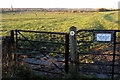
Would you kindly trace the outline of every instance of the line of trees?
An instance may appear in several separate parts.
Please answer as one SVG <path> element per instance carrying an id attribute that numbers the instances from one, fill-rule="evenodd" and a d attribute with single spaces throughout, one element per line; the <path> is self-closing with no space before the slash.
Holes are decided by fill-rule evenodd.
<path id="1" fill-rule="evenodd" d="M 17 12 L 30 11 L 34 11 L 47 12 L 68 12 L 75 13 L 88 12 L 99 12 L 112 11 L 117 11 L 120 9 L 110 9 L 102 8 L 96 9 L 88 8 L 78 9 L 80 8 L 76 9 L 62 8 L 11 8 L 13 9 L 9 8 L 2 8 L 2 10 L 1 8 L 2 12 Z"/>

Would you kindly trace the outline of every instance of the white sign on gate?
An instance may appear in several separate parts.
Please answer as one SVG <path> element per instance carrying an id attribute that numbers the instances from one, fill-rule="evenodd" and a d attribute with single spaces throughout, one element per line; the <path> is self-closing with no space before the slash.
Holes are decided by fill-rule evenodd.
<path id="1" fill-rule="evenodd" d="M 97 32 L 98 31 L 94 32 L 94 40 L 95 44 L 97 42 L 113 42 L 113 36 L 114 32 L 102 32 L 104 31 L 100 32 L 99 31 Z"/>
<path id="2" fill-rule="evenodd" d="M 97 40 L 98 41 L 111 41 L 111 34 L 107 33 L 98 33 L 96 34 Z"/>

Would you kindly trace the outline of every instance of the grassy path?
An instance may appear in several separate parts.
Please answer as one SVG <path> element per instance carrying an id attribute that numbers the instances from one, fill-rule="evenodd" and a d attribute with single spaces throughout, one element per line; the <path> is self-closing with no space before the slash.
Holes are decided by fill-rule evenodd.
<path id="1" fill-rule="evenodd" d="M 111 16 L 117 14 L 115 13 L 109 13 L 111 14 L 106 14 L 104 17 L 105 19 L 111 22 L 118 23 L 118 21 L 114 21 L 114 18 Z"/>

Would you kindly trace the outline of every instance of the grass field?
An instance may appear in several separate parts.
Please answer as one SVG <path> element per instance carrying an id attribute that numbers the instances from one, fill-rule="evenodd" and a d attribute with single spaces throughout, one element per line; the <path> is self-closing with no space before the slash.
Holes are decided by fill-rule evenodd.
<path id="1" fill-rule="evenodd" d="M 35 12 L 13 12 L 3 13 L 2 16 L 2 29 L 7 31 L 3 31 L 3 36 L 8 35 L 9 33 L 8 31 L 17 29 L 22 30 L 27 30 L 42 31 L 59 32 L 69 32 L 69 28 L 72 26 L 78 27 L 76 28 L 79 29 L 100 29 L 98 30 L 108 29 L 117 30 L 118 28 L 118 13 L 117 11 L 101 12 L 91 12 L 77 13 L 61 12 L 39 12 L 33 11 Z"/>
<path id="2" fill-rule="evenodd" d="M 6 12 L 2 14 L 2 24 L 2 28 L 0 28 L 1 32 L 3 29 L 3 35 L 0 36 L 6 36 L 10 35 L 10 30 L 16 30 L 14 29 L 23 30 L 28 30 L 39 31 L 56 32 L 69 32 L 69 28 L 72 26 L 78 27 L 77 28 L 77 30 L 82 29 L 88 29 L 103 30 L 107 29 L 114 30 L 118 30 L 118 11 L 99 12 L 85 12 L 81 13 L 63 12 L 38 12 L 35 11 L 31 12 Z M 36 35 L 32 33 L 24 33 L 23 31 L 24 36 L 29 40 L 29 39 L 35 41 L 47 41 L 45 42 L 51 41 L 51 43 L 48 44 L 44 43 L 45 44 L 39 43 L 35 43 L 33 44 L 37 46 L 37 48 L 41 49 L 42 47 L 46 47 L 46 49 L 53 51 L 54 51 L 51 55 L 56 57 L 57 56 L 55 52 L 57 51 L 63 53 L 64 53 L 65 49 L 63 45 L 57 45 L 57 48 L 55 44 L 53 46 L 52 42 L 59 42 L 63 42 L 65 37 L 53 34 L 51 36 L 49 35 L 44 34 L 43 36 L 38 34 Z M 83 44 L 78 44 L 78 46 L 84 45 L 83 46 L 81 50 L 78 50 L 78 52 L 89 52 L 88 49 L 90 47 L 93 52 L 91 50 L 91 53 L 95 53 L 95 51 L 99 52 L 100 54 L 110 54 L 111 52 L 112 51 L 107 52 L 108 50 L 104 53 L 102 51 L 100 52 L 100 50 L 105 49 L 104 47 L 108 48 L 111 49 L 111 45 L 109 48 L 108 44 L 106 44 L 103 46 L 102 44 L 98 44 L 96 49 L 96 45 L 87 43 Z M 33 47 L 30 43 L 19 41 L 20 47 L 25 48 L 33 48 L 34 50 L 30 52 L 30 51 L 24 53 L 36 54 Z M 90 55 L 85 55 L 85 57 L 84 56 L 80 56 L 80 59 L 85 58 L 87 56 L 88 59 L 82 60 L 83 62 L 96 63 L 94 60 L 90 60 L 92 59 L 92 56 Z M 110 62 L 107 58 L 103 61 L 101 57 L 100 58 L 98 57 L 99 59 L 95 61 L 101 62 L 103 63 L 106 59 L 106 61 Z M 23 39 L 23 38 L 21 35 L 17 36 L 21 39 Z M 23 76 L 27 77 L 26 76 L 26 73 L 25 76 L 22 72 Z M 28 78 L 30 76 L 32 76 L 28 74 Z M 86 68 L 91 66 L 86 65 L 88 66 Z M 5 70 L 8 71 L 8 68 Z M 90 37 L 88 36 L 87 36 L 88 38 Z M 86 40 L 88 39 L 86 38 L 85 38 Z M 106 69 L 105 67 L 104 71 Z M 84 35 L 86 35 L 85 33 Z M 22 38 L 20 38 L 21 36 Z M 51 45 L 52 43 L 52 47 Z M 88 46 L 86 46 L 87 44 Z M 103 47 L 101 47 L 102 45 Z M 42 39 L 39 39 L 40 38 Z M 50 46 L 47 46 L 48 45 Z M 22 53 L 22 50 L 21 51 Z M 18 66 L 17 67 L 18 69 Z M 98 68 L 99 70 L 99 67 Z M 9 75 L 9 72 L 8 73 Z M 20 75 L 21 77 L 21 74 Z"/>

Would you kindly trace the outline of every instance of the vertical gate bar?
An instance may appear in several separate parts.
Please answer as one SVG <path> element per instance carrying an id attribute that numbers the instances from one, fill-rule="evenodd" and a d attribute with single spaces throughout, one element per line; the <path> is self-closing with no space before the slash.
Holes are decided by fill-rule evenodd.
<path id="1" fill-rule="evenodd" d="M 12 46 L 14 43 L 14 32 L 15 31 L 11 30 L 11 40 Z"/>
<path id="2" fill-rule="evenodd" d="M 15 31 L 11 30 L 11 40 L 10 38 L 11 42 L 10 44 L 11 46 L 11 50 L 13 55 L 14 53 L 14 32 Z"/>
<path id="3" fill-rule="evenodd" d="M 16 38 L 16 51 L 18 48 L 18 35 L 17 30 L 15 30 Z"/>
<path id="4" fill-rule="evenodd" d="M 15 64 L 16 66 L 15 60 L 16 62 L 15 53 L 14 49 L 15 51 L 14 46 L 14 30 L 11 30 L 11 54 L 10 55 L 11 59 L 11 63 L 9 64 L 13 64 L 11 65 L 13 69 Z"/>
<path id="5" fill-rule="evenodd" d="M 13 54 L 12 58 L 15 58 L 13 57 L 14 55 L 14 30 L 11 30 L 11 40 L 10 38 L 11 42 L 11 44 L 10 44 L 11 46 L 12 56 Z"/>
<path id="6" fill-rule="evenodd" d="M 66 39 L 65 44 L 65 71 L 67 75 L 69 72 L 69 63 L 68 65 L 69 58 L 69 34 L 66 34 L 66 38 L 65 41 Z"/>
<path id="7" fill-rule="evenodd" d="M 115 63 L 115 57 L 116 53 L 115 55 L 116 51 L 116 30 L 114 33 L 114 39 L 113 52 L 113 58 L 112 71 L 112 80 L 114 80 L 114 75 Z"/>

